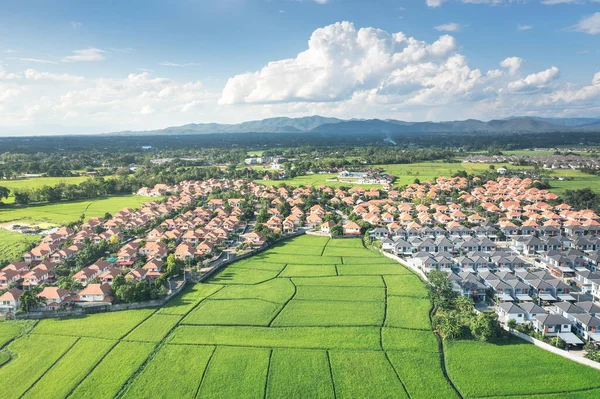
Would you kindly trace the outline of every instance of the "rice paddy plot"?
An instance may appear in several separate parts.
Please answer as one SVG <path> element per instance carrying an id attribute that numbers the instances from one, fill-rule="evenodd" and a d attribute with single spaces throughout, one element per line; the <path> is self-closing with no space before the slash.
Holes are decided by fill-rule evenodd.
<path id="1" fill-rule="evenodd" d="M 100 399 L 109 399 L 114 398 L 126 382 L 143 363 L 153 351 L 155 347 L 154 343 L 134 342 L 127 342 L 123 341 L 116 345 L 73 391 L 70 398 L 79 399 L 89 398 Z M 152 393 L 147 393 L 150 397 Z"/>
<path id="2" fill-rule="evenodd" d="M 304 285 L 327 286 L 342 286 L 365 287 L 384 287 L 383 281 L 380 276 L 351 276 L 317 277 L 292 278 L 293 283 L 298 286 Z"/>
<path id="3" fill-rule="evenodd" d="M 382 324 L 384 315 L 384 307 L 382 302 L 338 301 L 325 301 L 295 300 L 290 301 L 272 323 L 273 326 L 379 326 Z"/>
<path id="4" fill-rule="evenodd" d="M 224 299 L 220 300 L 210 299 L 205 301 L 188 315 L 181 323 L 186 324 L 211 325 L 233 325 L 246 326 L 251 325 L 264 326 L 268 325 L 270 321 L 277 313 L 281 307 L 281 305 L 266 301 L 257 299 Z"/>
<path id="5" fill-rule="evenodd" d="M 291 281 L 285 278 L 279 278 L 254 285 L 232 285 L 224 288 L 212 296 L 211 299 L 258 299 L 278 303 L 283 303 L 290 299 L 294 294 L 295 288 Z"/>
<path id="6" fill-rule="evenodd" d="M 263 398 L 266 384 L 267 373 L 269 366 L 271 349 L 218 347 L 215 352 L 207 368 L 199 393 L 199 397 L 208 398 L 221 398 L 225 399 L 238 398 Z"/>
<path id="7" fill-rule="evenodd" d="M 8 342 L 18 336 L 22 331 L 24 326 L 20 323 L 14 322 L 9 322 L 3 321 L 5 322 L 0 322 L 0 348 L 4 346 Z"/>
<path id="8" fill-rule="evenodd" d="M 38 241 L 42 236 L 23 234 L 7 230 L 3 228 L 0 228 L 0 263 L 19 260 L 30 247 L 34 243 Z"/>
<path id="9" fill-rule="evenodd" d="M 385 291 L 383 288 L 373 287 L 347 287 L 325 286 L 308 286 L 302 285 L 297 288 L 297 292 L 293 301 L 302 300 L 325 301 L 373 301 L 381 303 L 385 302 Z"/>
<path id="10" fill-rule="evenodd" d="M 336 276 L 337 274 L 336 267 L 333 265 L 320 265 L 316 266 L 296 265 L 288 264 L 280 275 L 280 277 L 315 277 Z"/>
<path id="11" fill-rule="evenodd" d="M 316 246 L 307 246 L 293 245 L 281 246 L 276 246 L 268 252 L 272 254 L 283 255 L 308 256 L 319 256 L 323 253 L 324 247 Z"/>
<path id="12" fill-rule="evenodd" d="M 466 398 L 504 396 L 526 396 L 536 394 L 560 394 L 567 398 L 571 397 L 573 391 L 600 388 L 600 371 L 571 361 L 541 349 L 524 341 L 512 337 L 500 344 L 484 343 L 476 341 L 452 341 L 445 343 L 445 357 L 448 374 L 458 389 Z M 481 367 L 481 359 L 486 359 L 486 363 L 496 365 L 492 367 Z"/>
<path id="13" fill-rule="evenodd" d="M 275 263 L 263 262 L 257 259 L 252 258 L 239 261 L 227 266 L 228 269 L 235 269 L 239 268 L 244 269 L 251 269 L 271 271 L 275 271 L 279 272 L 285 267 L 285 263 Z"/>
<path id="14" fill-rule="evenodd" d="M 412 275 L 412 273 L 399 264 L 376 264 L 358 265 L 354 264 L 350 265 L 346 264 L 344 265 L 338 265 L 337 269 L 340 276 L 363 276 L 372 275 L 376 276 L 385 275 Z"/>
<path id="15" fill-rule="evenodd" d="M 181 320 L 181 316 L 156 313 L 143 322 L 123 338 L 126 340 L 152 342 L 160 342 L 177 323 Z"/>
<path id="16" fill-rule="evenodd" d="M 198 284 L 191 284 L 184 288 L 180 294 L 170 301 L 157 312 L 161 314 L 184 315 L 193 309 L 198 303 L 214 294 L 224 287 L 216 284 L 204 284 L 200 283 Z"/>
<path id="17" fill-rule="evenodd" d="M 225 268 L 219 272 L 215 276 L 211 278 L 211 282 L 223 285 L 246 284 L 244 285 L 254 284 L 258 284 L 266 281 L 275 278 L 284 267 L 284 265 L 281 265 L 279 270 L 245 269 L 247 268 Z"/>
<path id="18" fill-rule="evenodd" d="M 328 241 L 327 246 L 329 248 L 347 248 L 364 249 L 364 245 L 361 239 L 332 239 Z"/>
<path id="19" fill-rule="evenodd" d="M 432 398 L 441 399 L 457 399 L 458 395 L 456 393 L 448 383 L 442 372 L 440 365 L 441 361 L 439 353 L 416 351 L 388 351 L 387 355 L 395 370 L 402 381 L 411 399 L 428 399 Z"/>
<path id="20" fill-rule="evenodd" d="M 324 249 L 323 254 L 325 256 L 340 256 L 344 258 L 349 257 L 367 257 L 372 253 L 367 250 L 363 248 L 341 247 L 336 247 L 328 246 Z"/>
<path id="21" fill-rule="evenodd" d="M 7 348 L 9 352 L 15 354 L 14 358 L 0 368 L 0 380 L 2 384 L 1 396 L 6 399 L 18 398 L 22 395 L 40 378 L 46 373 L 49 368 L 67 352 L 77 341 L 77 337 L 56 337 L 33 335 L 27 335 L 16 340 L 9 344 Z"/>
<path id="22" fill-rule="evenodd" d="M 419 330 L 399 328 L 384 327 L 381 332 L 382 346 L 384 350 L 390 350 L 413 351 L 439 353 L 438 341 L 432 331 Z"/>
<path id="23" fill-rule="evenodd" d="M 255 259 L 261 261 L 269 263 L 286 264 L 320 265 L 329 265 L 342 264 L 342 259 L 338 256 L 327 256 L 305 255 L 301 256 L 289 254 L 279 254 L 267 252 L 255 255 Z"/>
<path id="24" fill-rule="evenodd" d="M 306 398 L 335 398 L 333 382 L 331 378 L 328 358 L 326 351 L 289 349 L 274 349 L 272 355 L 270 364 L 266 397 L 271 398 L 301 399 Z"/>
<path id="25" fill-rule="evenodd" d="M 26 398 L 33 398 L 66 397 L 71 390 L 80 382 L 101 359 L 116 343 L 116 341 L 93 338 L 81 338 L 75 344 L 65 355 L 44 374 L 42 378 L 35 383 L 27 392 L 23 397 Z"/>
<path id="26" fill-rule="evenodd" d="M 137 375 L 124 394 L 123 398 L 137 398 L 148 397 L 165 398 L 169 397 L 176 398 L 194 398 L 199 388 L 203 374 L 215 348 L 208 346 L 188 346 L 164 345 L 146 365 L 139 375 Z"/>
<path id="27" fill-rule="evenodd" d="M 429 312 L 432 306 L 429 299 L 421 298 L 416 298 L 393 296 L 387 297 L 387 312 L 385 325 L 389 327 L 397 327 L 428 330 L 431 330 L 431 325 L 429 317 Z"/>
<path id="28" fill-rule="evenodd" d="M 35 334 L 72 336 L 83 337 L 91 337 L 111 339 L 118 339 L 124 336 L 153 313 L 155 309 L 144 309 L 140 310 L 132 310 L 104 313 L 64 319 L 49 319 L 41 320 L 31 332 Z"/>
<path id="29" fill-rule="evenodd" d="M 334 348 L 343 349 L 367 349 L 376 350 L 380 349 L 380 327 L 284 327 L 280 328 L 268 327 L 228 326 L 179 326 L 167 339 L 169 343 L 191 345 L 216 345 L 285 348 L 328 349 Z"/>
<path id="30" fill-rule="evenodd" d="M 342 264 L 347 265 L 359 265 L 363 266 L 368 265 L 390 265 L 394 266 L 401 267 L 398 263 L 393 260 L 387 258 L 380 255 L 373 254 L 370 256 L 364 256 L 360 257 L 354 256 L 342 256 Z"/>
<path id="31" fill-rule="evenodd" d="M 364 352 L 356 351 L 332 351 L 330 353 L 330 358 L 337 398 L 368 398 L 372 399 L 383 398 L 396 399 L 409 398 L 394 370 L 383 352 L 379 351 Z"/>
<path id="32" fill-rule="evenodd" d="M 398 276 L 390 275 L 383 276 L 387 287 L 387 295 L 394 295 L 424 298 L 428 297 L 428 292 L 423 282 L 419 277 L 413 274 L 411 274 Z"/>

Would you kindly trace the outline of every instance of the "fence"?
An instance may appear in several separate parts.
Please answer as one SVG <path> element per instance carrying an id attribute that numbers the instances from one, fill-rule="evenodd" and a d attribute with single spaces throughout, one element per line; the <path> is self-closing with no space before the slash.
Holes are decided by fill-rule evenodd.
<path id="1" fill-rule="evenodd" d="M 14 314 L 11 318 L 20 320 L 23 319 L 35 319 L 58 318 L 78 316 L 89 314 L 94 314 L 98 313 L 119 311 L 158 307 L 163 305 L 176 295 L 179 294 L 186 284 L 188 279 L 185 280 L 169 294 L 163 298 L 149 301 L 111 305 L 87 306 L 70 309 L 32 312 Z"/>

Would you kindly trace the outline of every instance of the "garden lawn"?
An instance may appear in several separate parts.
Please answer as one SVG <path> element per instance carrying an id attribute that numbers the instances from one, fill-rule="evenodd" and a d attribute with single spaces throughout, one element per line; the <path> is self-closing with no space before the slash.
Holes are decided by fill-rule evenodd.
<path id="1" fill-rule="evenodd" d="M 398 327 L 418 329 L 431 330 L 431 326 L 429 318 L 429 313 L 432 306 L 429 299 L 393 296 L 389 296 L 387 300 L 387 308 L 386 321 L 385 325 L 391 327 Z"/>
<path id="2" fill-rule="evenodd" d="M 31 398 L 66 397 L 71 390 L 80 382 L 101 359 L 116 343 L 116 341 L 93 338 L 81 338 L 76 343 L 54 366 L 47 371 L 44 375 L 24 396 L 24 398 Z"/>
<path id="3" fill-rule="evenodd" d="M 143 363 L 155 348 L 155 344 L 139 342 L 119 342 L 106 356 L 87 376 L 77 387 L 69 398 L 78 398 L 111 399 L 119 392 L 121 388 Z"/>
<path id="4" fill-rule="evenodd" d="M 507 342 L 500 345 L 475 341 L 453 341 L 445 343 L 445 355 L 448 374 L 458 389 L 466 398 L 502 396 L 509 395 L 524 395 L 548 393 L 561 393 L 566 396 L 569 391 L 596 388 L 600 388 L 600 371 L 571 361 L 536 347 L 516 338 L 510 338 Z M 482 367 L 480 359 L 485 359 L 486 367 Z"/>
<path id="5" fill-rule="evenodd" d="M 168 342 L 176 344 L 199 345 L 220 345 L 237 346 L 321 349 L 337 348 L 342 349 L 380 349 L 380 328 L 376 327 L 286 327 L 280 328 L 236 326 L 180 326 L 167 338 Z"/>
<path id="6" fill-rule="evenodd" d="M 33 330 L 32 333 L 36 334 L 74 336 L 81 337 L 85 336 L 110 339 L 119 339 L 128 333 L 153 313 L 155 309 L 144 309 L 142 310 L 132 310 L 104 313 L 66 319 L 49 319 L 41 320 Z"/>
<path id="7" fill-rule="evenodd" d="M 275 319 L 272 324 L 274 326 L 381 326 L 384 315 L 384 302 L 339 301 L 326 301 L 298 300 L 294 299 L 288 303 L 280 314 Z"/>
<path id="8" fill-rule="evenodd" d="M 181 319 L 181 316 L 156 313 L 143 322 L 126 336 L 123 338 L 126 340 L 135 341 L 158 342 L 162 341 L 163 339 Z"/>
<path id="9" fill-rule="evenodd" d="M 164 345 L 146 365 L 142 371 L 129 386 L 124 396 L 126 398 L 154 397 L 159 398 L 194 398 L 199 386 L 207 365 L 215 348 L 208 346 L 190 346 Z"/>
<path id="10" fill-rule="evenodd" d="M 37 379 L 43 376 L 51 366 L 73 346 L 78 339 L 74 337 L 56 337 L 33 335 L 27 335 L 12 342 L 7 348 L 12 353 L 16 355 L 14 359 L 0 368 L 0 382 L 2 380 L 1 395 L 3 399 L 7 399 L 18 398 L 25 393 L 30 386 L 35 383 Z"/>
<path id="11" fill-rule="evenodd" d="M 274 349 L 272 355 L 270 363 L 266 398 L 273 398 L 299 399 L 308 398 L 335 398 L 333 383 L 331 378 L 328 357 L 325 351 L 289 349 Z"/>
<path id="12" fill-rule="evenodd" d="M 263 398 L 266 384 L 267 373 L 269 366 L 271 352 L 270 349 L 218 347 L 215 352 L 207 368 L 206 373 L 199 392 L 199 397 L 228 399 L 235 398 Z"/>
<path id="13" fill-rule="evenodd" d="M 267 326 L 280 309 L 282 305 L 258 299 L 225 299 L 221 300 L 211 299 L 205 301 L 188 315 L 182 322 L 184 324 L 207 325 L 248 325 Z"/>
<path id="14" fill-rule="evenodd" d="M 383 352 L 337 351 L 331 350 L 330 358 L 337 398 L 367 398 L 371 399 L 384 398 L 396 399 L 409 398 L 394 370 Z"/>

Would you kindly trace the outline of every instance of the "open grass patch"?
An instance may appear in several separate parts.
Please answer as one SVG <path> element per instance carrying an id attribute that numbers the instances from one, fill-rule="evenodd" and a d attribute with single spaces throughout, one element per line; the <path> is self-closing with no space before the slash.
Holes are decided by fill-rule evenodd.
<path id="1" fill-rule="evenodd" d="M 333 374 L 333 378 L 336 390 L 336 397 L 341 399 L 348 398 L 389 398 L 391 399 L 408 398 L 404 389 L 394 370 L 386 358 L 384 353 L 380 351 L 363 352 L 359 351 L 330 351 L 330 358 Z"/>
<path id="2" fill-rule="evenodd" d="M 132 374 L 139 368 L 155 348 L 155 344 L 140 342 L 119 342 L 106 356 L 75 389 L 70 397 L 73 398 L 80 398 L 109 399 L 114 398 L 121 388 Z"/>
<path id="3" fill-rule="evenodd" d="M 262 300 L 254 299 L 240 299 L 216 300 L 208 299 L 190 313 L 181 323 L 186 324 L 213 325 L 249 325 L 266 326 L 279 310 L 281 305 Z"/>
<path id="4" fill-rule="evenodd" d="M 393 296 L 389 296 L 387 300 L 387 305 L 386 326 L 393 327 L 398 327 L 431 330 L 431 324 L 429 318 L 429 312 L 432 306 L 429 299 L 421 298 L 416 298 Z"/>
<path id="5" fill-rule="evenodd" d="M 416 297 L 423 298 L 428 298 L 428 292 L 426 286 L 420 278 L 413 274 L 408 274 L 406 275 L 386 275 L 384 278 L 387 288 L 388 295 L 395 295 Z"/>
<path id="6" fill-rule="evenodd" d="M 215 352 L 208 367 L 199 392 L 199 397 L 228 399 L 235 398 L 263 398 L 269 364 L 270 349 L 218 347 Z"/>
<path id="7" fill-rule="evenodd" d="M 25 393 L 28 388 L 47 372 L 50 367 L 73 346 L 77 339 L 74 337 L 57 337 L 33 335 L 28 335 L 15 340 L 6 348 L 17 356 L 11 361 L 0 368 L 0 381 L 2 382 L 0 390 L 0 397 L 7 399 L 17 398 Z"/>
<path id="8" fill-rule="evenodd" d="M 398 328 L 384 327 L 381 332 L 382 336 L 382 345 L 384 350 L 391 350 L 414 351 L 439 353 L 438 341 L 432 331 L 414 330 L 410 329 Z"/>
<path id="9" fill-rule="evenodd" d="M 450 341 L 445 343 L 445 357 L 448 374 L 460 392 L 466 397 L 479 397 L 557 393 L 562 393 L 565 398 L 570 391 L 594 388 L 600 388 L 600 371 L 571 361 L 541 349 L 520 339 L 512 337 L 502 344 L 482 343 L 478 341 Z M 482 367 L 480 359 L 485 359 L 486 367 Z"/>
<path id="10" fill-rule="evenodd" d="M 382 302 L 336 301 L 322 301 L 300 300 L 295 299 L 290 301 L 272 323 L 273 326 L 378 326 L 382 324 L 384 315 L 384 307 Z"/>
<path id="11" fill-rule="evenodd" d="M 272 355 L 267 388 L 267 398 L 281 398 L 292 399 L 315 398 L 334 398 L 334 392 L 327 355 L 325 351 L 290 349 L 274 349 Z"/>
<path id="12" fill-rule="evenodd" d="M 221 290 L 211 297 L 211 299 L 259 299 L 272 302 L 283 303 L 290 299 L 294 293 L 294 286 L 290 280 L 285 278 L 278 278 L 266 282 L 254 285 L 236 285 L 228 286 Z"/>
<path id="13" fill-rule="evenodd" d="M 318 277 L 292 278 L 293 283 L 299 286 L 305 285 L 324 286 L 341 286 L 364 287 L 385 287 L 380 276 L 339 276 L 335 277 Z"/>
<path id="14" fill-rule="evenodd" d="M 159 398 L 194 398 L 209 360 L 215 348 L 208 346 L 188 346 L 164 345 L 146 365 L 141 373 L 132 381 L 123 397 L 128 398 L 154 397 Z"/>
<path id="15" fill-rule="evenodd" d="M 373 301 L 381 303 L 385 300 L 385 291 L 383 288 L 373 287 L 339 287 L 333 286 L 329 287 L 325 286 L 299 286 L 294 300 L 333 301 Z"/>
<path id="16" fill-rule="evenodd" d="M 439 353 L 415 351 L 390 351 L 386 353 L 409 394 L 412 399 L 428 399 L 432 398 L 441 399 L 454 399 L 458 398 L 457 394 L 448 383 L 442 372 L 440 365 L 441 361 Z"/>
<path id="17" fill-rule="evenodd" d="M 304 265 L 290 265 L 292 264 L 286 266 L 284 270 L 280 275 L 280 277 L 313 277 L 336 276 L 337 274 L 335 266 L 331 265 L 308 266 Z"/>
<path id="18" fill-rule="evenodd" d="M 176 297 L 172 299 L 157 312 L 163 314 L 183 315 L 187 313 L 202 300 L 212 295 L 221 289 L 222 286 L 214 284 L 204 284 L 201 283 L 197 284 L 191 284 L 184 288 L 183 292 Z"/>
<path id="19" fill-rule="evenodd" d="M 29 391 L 24 396 L 24 398 L 33 398 L 66 397 L 71 390 L 79 383 L 110 349 L 115 343 L 115 341 L 93 338 L 81 338 L 75 344 L 53 367 L 48 370 L 40 380 L 35 383 Z"/>
<path id="20" fill-rule="evenodd" d="M 338 265 L 337 269 L 340 276 L 365 275 L 407 275 L 412 273 L 406 269 L 398 264 L 366 264 L 364 265 Z"/>
<path id="21" fill-rule="evenodd" d="M 346 349 L 380 349 L 380 333 L 378 327 L 296 327 L 278 328 L 235 326 L 178 326 L 168 338 L 168 342 L 177 344 L 200 345 L 226 345 L 260 347 L 300 348 L 315 349 L 329 349 L 333 348 Z"/>
<path id="22" fill-rule="evenodd" d="M 154 342 L 160 342 L 177 323 L 181 320 L 181 316 L 156 313 L 139 325 L 124 338 L 124 340 Z"/>
<path id="23" fill-rule="evenodd" d="M 32 332 L 36 334 L 73 336 L 84 337 L 91 337 L 111 339 L 118 339 L 124 336 L 154 312 L 156 311 L 152 309 L 143 309 L 141 310 L 130 310 L 104 313 L 64 319 L 46 319 L 39 322 Z"/>
<path id="24" fill-rule="evenodd" d="M 6 230 L 6 229 L 0 227 L 0 263 L 7 262 L 11 262 L 21 258 L 32 243 L 39 241 L 42 236 L 36 235 L 28 235 Z"/>
<path id="25" fill-rule="evenodd" d="M 280 271 L 285 267 L 281 263 L 279 270 L 268 270 L 244 268 L 229 268 L 227 267 L 221 270 L 215 277 L 211 278 L 211 282 L 224 285 L 231 284 L 258 284 L 276 277 Z"/>

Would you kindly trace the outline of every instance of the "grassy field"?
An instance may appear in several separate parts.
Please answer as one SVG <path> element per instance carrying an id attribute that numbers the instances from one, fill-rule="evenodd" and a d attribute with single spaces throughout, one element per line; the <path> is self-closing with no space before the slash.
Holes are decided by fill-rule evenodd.
<path id="1" fill-rule="evenodd" d="M 0 380 L 11 382 L 3 385 L 1 397 L 9 399 L 19 397 L 126 398 L 158 397 L 165 398 L 443 398 L 458 398 L 441 367 L 440 347 L 429 323 L 430 302 L 421 281 L 401 265 L 365 249 L 360 240 L 332 240 L 303 236 L 254 257 L 234 263 L 204 283 L 186 287 L 183 294 L 161 309 L 132 310 L 61 320 L 42 320 L 28 333 L 8 344 L 0 371 Z M 508 340 L 499 346 L 472 341 L 451 342 L 445 345 L 449 376 L 466 399 L 508 395 L 552 399 L 560 397 L 592 398 L 600 384 L 600 372 L 570 362 L 520 341 Z M 23 326 L 9 322 L 0 324 L 0 346 L 20 333 Z M 311 253 L 337 253 L 339 249 L 352 249 L 342 256 L 303 255 L 307 246 Z M 342 275 L 343 267 L 352 270 L 352 274 Z M 320 272 L 308 273 L 312 267 Z"/>
<path id="2" fill-rule="evenodd" d="M 6 187 L 12 191 L 8 199 L 4 199 L 2 202 L 9 204 L 14 203 L 14 196 L 13 194 L 14 190 L 24 190 L 38 188 L 44 186 L 53 186 L 60 183 L 71 184 L 78 184 L 88 179 L 90 177 L 82 176 L 78 176 L 74 177 L 40 177 L 17 180 L 0 180 L 0 186 Z"/>

